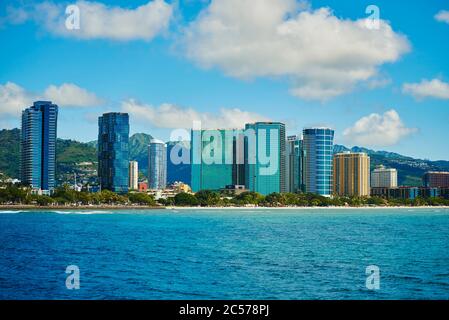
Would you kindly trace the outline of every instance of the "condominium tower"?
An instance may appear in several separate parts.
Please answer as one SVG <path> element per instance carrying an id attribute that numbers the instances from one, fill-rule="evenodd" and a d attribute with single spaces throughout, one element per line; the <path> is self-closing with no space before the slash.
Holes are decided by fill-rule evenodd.
<path id="1" fill-rule="evenodd" d="M 304 176 L 305 192 L 309 193 L 313 193 L 328 197 L 332 195 L 333 187 L 333 148 L 334 130 L 327 128 L 308 128 L 303 130 L 303 141 L 304 163 Z"/>
<path id="2" fill-rule="evenodd" d="M 162 141 L 153 138 L 150 142 L 149 149 L 148 176 L 149 188 L 155 190 L 162 190 L 166 188 L 167 178 L 167 157 L 166 144 Z"/>
<path id="3" fill-rule="evenodd" d="M 374 188 L 394 188 L 398 186 L 398 177 L 397 170 L 393 168 L 387 168 L 382 165 L 374 169 L 371 174 L 371 187 Z"/>
<path id="4" fill-rule="evenodd" d="M 21 149 L 21 181 L 33 188 L 49 192 L 55 188 L 56 184 L 55 178 L 56 162 L 56 150 L 57 128 L 58 106 L 48 101 L 35 101 L 33 105 L 22 112 Z"/>
<path id="5" fill-rule="evenodd" d="M 128 192 L 129 186 L 129 117 L 127 113 L 105 113 L 100 117 L 98 122 L 99 126 L 98 143 L 98 172 L 101 188 L 120 193 L 124 193 Z"/>
<path id="6" fill-rule="evenodd" d="M 370 196 L 370 157 L 365 153 L 355 153 L 346 152 L 342 153 L 334 154 L 333 165 L 333 190 L 334 195 L 343 196 Z"/>
<path id="7" fill-rule="evenodd" d="M 138 162 L 136 161 L 130 161 L 129 164 L 129 189 L 132 190 L 138 190 Z"/>

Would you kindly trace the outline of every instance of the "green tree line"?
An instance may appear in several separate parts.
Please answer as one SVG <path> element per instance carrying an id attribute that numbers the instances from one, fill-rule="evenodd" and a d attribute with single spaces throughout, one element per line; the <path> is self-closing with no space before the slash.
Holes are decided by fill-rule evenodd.
<path id="1" fill-rule="evenodd" d="M 405 199 L 391 199 L 387 200 L 379 197 L 337 197 L 329 198 L 314 194 L 288 193 L 274 193 L 264 196 L 255 192 L 246 192 L 236 195 L 228 195 L 203 189 L 195 194 L 180 193 L 172 198 L 165 199 L 161 199 L 160 203 L 164 205 L 183 206 L 200 206 L 204 207 L 223 206 L 244 206 L 283 207 L 293 206 L 302 207 L 312 207 L 349 206 L 353 207 L 370 206 L 438 206 L 449 205 L 449 199 L 439 198 L 417 198 L 413 200 Z"/>
<path id="2" fill-rule="evenodd" d="M 57 188 L 51 196 L 41 195 L 36 195 L 32 194 L 30 189 L 14 186 L 9 186 L 3 189 L 0 189 L 0 204 L 33 204 L 42 206 L 75 204 L 84 205 L 121 205 L 132 204 L 150 206 L 154 206 L 157 204 L 153 196 L 142 193 L 130 193 L 122 195 L 106 190 L 97 193 L 79 192 L 66 187 Z"/>
<path id="3" fill-rule="evenodd" d="M 127 205 L 131 204 L 149 206 L 161 205 L 170 206 L 190 206 L 213 207 L 246 206 L 279 207 L 295 206 L 300 207 L 313 207 L 348 206 L 352 207 L 371 206 L 449 206 L 449 200 L 440 197 L 434 198 L 399 199 L 385 199 L 377 197 L 339 197 L 329 198 L 314 194 L 290 193 L 274 193 L 264 196 L 255 192 L 245 192 L 235 195 L 206 190 L 200 191 L 195 194 L 181 193 L 166 199 L 159 199 L 157 203 L 153 196 L 143 193 L 130 193 L 122 195 L 106 190 L 97 193 L 79 192 L 66 187 L 57 188 L 51 196 L 39 195 L 32 195 L 30 189 L 14 186 L 9 186 L 0 190 L 0 204 L 31 204 L 43 206 L 76 204 L 81 205 Z"/>

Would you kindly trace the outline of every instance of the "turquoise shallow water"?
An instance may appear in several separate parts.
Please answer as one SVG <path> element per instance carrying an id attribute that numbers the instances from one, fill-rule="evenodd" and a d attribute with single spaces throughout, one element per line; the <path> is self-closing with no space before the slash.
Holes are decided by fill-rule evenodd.
<path id="1" fill-rule="evenodd" d="M 268 210 L 171 210 L 92 212 L 87 211 L 15 212 L 0 211 L 0 299 L 449 299 L 449 209 L 323 210 Z M 368 290 L 365 285 L 365 267 L 376 264 L 380 269 L 380 290 Z M 77 265 L 80 270 L 80 290 L 68 290 L 65 285 L 67 265 Z"/>

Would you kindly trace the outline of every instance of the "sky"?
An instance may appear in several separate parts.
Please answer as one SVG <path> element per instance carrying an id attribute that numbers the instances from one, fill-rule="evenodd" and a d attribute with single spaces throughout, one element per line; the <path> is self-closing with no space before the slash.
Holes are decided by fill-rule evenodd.
<path id="1" fill-rule="evenodd" d="M 0 128 L 20 127 L 20 112 L 36 100 L 50 100 L 59 105 L 58 137 L 90 142 L 97 137 L 97 119 L 103 112 L 129 112 L 131 133 L 143 132 L 167 141 L 176 129 L 190 129 L 194 121 L 200 120 L 204 128 L 238 128 L 249 122 L 262 121 L 280 121 L 286 123 L 288 135 L 300 134 L 304 127 L 329 126 L 336 130 L 335 143 L 391 151 L 423 159 L 449 160 L 449 1 L 437 0 L 416 1 L 388 0 L 363 1 L 325 0 L 196 0 L 100 1 L 0 1 Z"/>

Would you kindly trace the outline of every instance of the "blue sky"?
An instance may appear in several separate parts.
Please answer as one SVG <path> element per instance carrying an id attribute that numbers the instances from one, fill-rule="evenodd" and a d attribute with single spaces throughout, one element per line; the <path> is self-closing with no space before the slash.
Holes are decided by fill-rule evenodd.
<path id="1" fill-rule="evenodd" d="M 350 146 L 358 145 L 434 160 L 449 159 L 448 123 L 449 113 L 449 4 L 439 0 L 413 1 L 405 5 L 403 1 L 296 1 L 292 0 L 256 1 L 215 0 L 211 2 L 190 0 L 170 1 L 157 0 L 157 11 L 150 1 L 135 1 L 74 2 L 80 9 L 80 30 L 64 30 L 66 2 L 1 1 L 0 9 L 0 128 L 18 127 L 20 110 L 35 98 L 47 98 L 60 105 L 58 136 L 83 141 L 95 140 L 97 133 L 97 117 L 107 111 L 125 111 L 131 114 L 131 133 L 144 132 L 167 141 L 172 130 L 178 128 L 190 128 L 192 119 L 201 119 L 206 127 L 235 127 L 246 121 L 271 119 L 286 122 L 289 134 L 297 134 L 306 126 L 332 126 L 336 131 L 336 142 Z M 357 20 L 366 18 L 365 8 L 374 3 L 380 10 L 381 30 L 364 30 Z M 96 26 L 101 21 L 105 27 Z"/>

